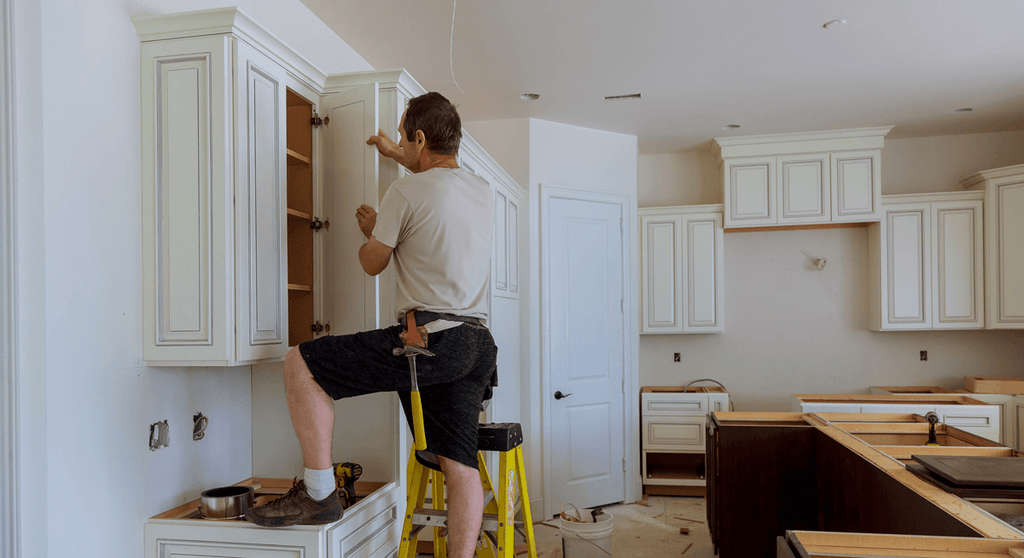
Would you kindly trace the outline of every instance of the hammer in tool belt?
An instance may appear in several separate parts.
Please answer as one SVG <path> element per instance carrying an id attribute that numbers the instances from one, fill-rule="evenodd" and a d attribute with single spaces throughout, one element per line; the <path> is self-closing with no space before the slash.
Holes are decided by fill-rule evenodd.
<path id="1" fill-rule="evenodd" d="M 404 356 L 408 359 L 411 377 L 411 389 L 410 396 L 412 408 L 414 439 L 415 450 L 424 451 L 427 446 L 425 438 L 422 405 L 417 381 L 416 360 L 416 355 L 435 356 L 432 352 L 427 350 L 427 337 L 425 329 L 417 326 L 415 320 L 415 311 L 410 310 L 407 314 L 406 321 L 406 330 L 399 335 L 404 344 L 403 347 L 397 347 L 393 349 L 393 356 Z"/>

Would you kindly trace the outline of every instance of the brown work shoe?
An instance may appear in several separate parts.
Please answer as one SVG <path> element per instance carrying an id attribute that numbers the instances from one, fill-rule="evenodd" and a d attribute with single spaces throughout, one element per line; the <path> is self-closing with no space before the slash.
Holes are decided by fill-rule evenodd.
<path id="1" fill-rule="evenodd" d="M 343 509 L 336 489 L 324 500 L 316 501 L 309 496 L 305 488 L 304 481 L 293 481 L 294 485 L 286 494 L 264 505 L 248 509 L 245 514 L 247 520 L 260 526 L 275 527 L 297 525 L 321 525 L 333 522 L 343 518 Z"/>

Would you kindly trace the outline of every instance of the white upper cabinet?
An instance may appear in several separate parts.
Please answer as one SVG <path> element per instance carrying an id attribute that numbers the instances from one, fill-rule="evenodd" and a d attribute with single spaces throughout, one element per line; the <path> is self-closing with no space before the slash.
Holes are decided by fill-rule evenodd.
<path id="1" fill-rule="evenodd" d="M 884 137 L 891 127 L 880 127 L 815 133 L 719 138 L 714 139 L 714 146 L 722 160 L 725 227 L 757 227 L 878 221 L 880 194 L 880 160 Z"/>
<path id="2" fill-rule="evenodd" d="M 1024 329 L 1024 164 L 978 172 L 960 182 L 964 189 L 984 191 L 985 225 L 985 267 L 987 308 L 986 327 L 992 329 Z"/>
<path id="3" fill-rule="evenodd" d="M 231 365 L 282 357 L 288 349 L 286 234 L 285 69 L 262 50 L 240 38 L 252 24 L 239 12 L 228 10 L 211 16 L 223 33 L 189 33 L 185 18 L 146 16 L 133 19 L 141 37 L 143 193 L 144 359 L 151 365 Z"/>
<path id="4" fill-rule="evenodd" d="M 870 326 L 872 330 L 925 329 L 979 329 L 984 327 L 984 295 L 983 220 L 982 195 L 978 193 L 954 193 L 882 196 L 883 221 L 868 228 L 871 303 Z"/>
<path id="5" fill-rule="evenodd" d="M 639 209 L 641 232 L 642 270 L 642 320 L 641 333 L 648 334 L 714 333 L 724 331 L 723 315 L 724 255 L 721 205 L 647 208 Z"/>
<path id="6" fill-rule="evenodd" d="M 408 99 L 427 92 L 403 69 L 326 76 L 234 7 L 186 13 L 132 18 L 141 39 L 143 191 L 144 359 L 151 366 L 231 366 L 283 358 L 290 346 L 323 335 L 370 330 L 395 324 L 392 267 L 374 278 L 362 272 L 357 253 L 365 240 L 353 215 L 362 203 L 377 208 L 388 186 L 409 172 L 365 142 L 381 128 L 395 139 Z M 520 213 L 522 190 L 469 135 L 464 133 L 460 157 L 495 190 L 497 228 L 493 253 L 491 296 L 514 301 L 491 312 L 507 314 L 494 322 L 517 331 L 502 346 L 504 355 L 518 355 Z"/>

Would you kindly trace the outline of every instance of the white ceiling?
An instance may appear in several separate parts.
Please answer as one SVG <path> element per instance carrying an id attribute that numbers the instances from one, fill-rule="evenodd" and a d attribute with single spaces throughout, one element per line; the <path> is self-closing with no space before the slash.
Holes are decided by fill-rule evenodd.
<path id="1" fill-rule="evenodd" d="M 1024 129 L 1024 0 L 302 0 L 310 9 L 377 69 L 405 67 L 426 89 L 439 91 L 457 103 L 464 121 L 531 117 L 638 136 L 641 154 L 663 153 L 704 148 L 712 138 L 889 125 L 896 125 L 888 138 L 900 138 Z M 641 93 L 639 101 L 604 101 L 603 96 Z M 453 4 L 455 8 L 453 62 L 455 85 L 449 65 Z M 822 25 L 832 19 L 846 19 L 848 24 L 826 29 Z M 538 93 L 541 99 L 530 102 L 519 99 L 521 93 Z M 951 112 L 966 106 L 975 109 L 962 115 Z M 726 124 L 741 124 L 738 130 L 722 130 Z"/>

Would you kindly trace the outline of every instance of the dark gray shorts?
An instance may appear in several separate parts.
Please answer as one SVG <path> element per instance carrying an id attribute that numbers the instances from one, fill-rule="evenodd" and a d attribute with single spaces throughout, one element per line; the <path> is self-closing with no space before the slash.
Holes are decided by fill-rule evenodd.
<path id="1" fill-rule="evenodd" d="M 426 452 L 418 452 L 419 461 L 437 470 L 436 460 L 431 454 L 447 458 L 477 469 L 478 423 L 483 400 L 490 398 L 492 385 L 496 385 L 496 362 L 497 348 L 488 328 L 472 323 L 465 323 L 460 326 L 428 335 L 428 350 L 434 353 L 434 357 L 418 356 L 416 361 L 418 384 L 422 401 L 427 448 Z M 299 344 L 299 350 L 314 378 L 330 397 L 338 399 L 372 393 L 398 391 L 408 423 L 412 425 L 410 399 L 411 380 L 407 357 L 393 356 L 392 349 L 403 346 L 398 336 L 403 328 L 397 325 L 388 328 L 339 336 L 327 336 Z M 436 314 L 417 312 L 417 323 L 422 325 L 435 319 Z"/>

